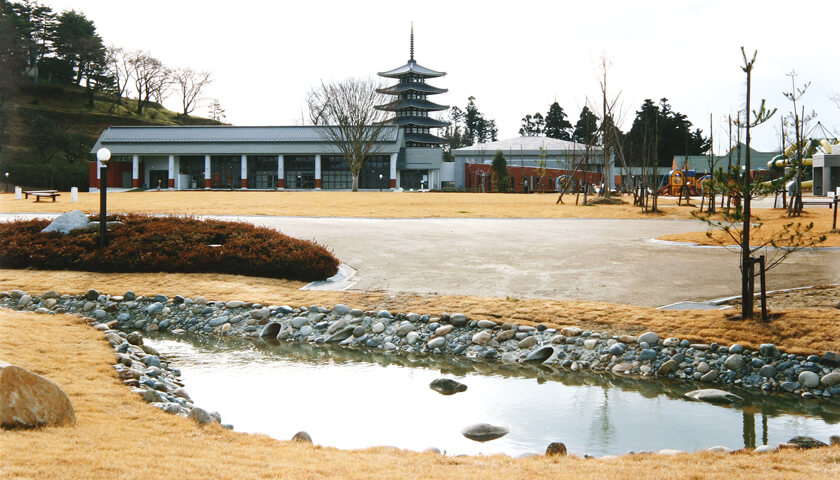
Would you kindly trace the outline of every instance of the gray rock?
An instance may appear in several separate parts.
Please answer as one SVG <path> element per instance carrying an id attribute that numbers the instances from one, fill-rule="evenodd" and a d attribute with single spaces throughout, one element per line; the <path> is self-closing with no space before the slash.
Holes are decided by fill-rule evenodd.
<path id="1" fill-rule="evenodd" d="M 798 377 L 798 380 L 801 385 L 806 388 L 814 388 L 820 385 L 820 377 L 816 373 L 809 371 L 802 371 Z"/>
<path id="2" fill-rule="evenodd" d="M 512 329 L 508 329 L 510 330 L 505 330 L 496 335 L 496 340 L 500 342 L 503 342 L 511 339 L 515 336 L 517 332 Z"/>
<path id="3" fill-rule="evenodd" d="M 461 327 L 467 324 L 467 319 L 465 315 L 460 313 L 456 313 L 449 316 L 449 321 L 453 326 L 457 327 Z"/>
<path id="4" fill-rule="evenodd" d="M 163 402 L 167 400 L 164 395 L 155 390 L 144 390 L 141 395 L 144 401 L 150 403 Z"/>
<path id="5" fill-rule="evenodd" d="M 269 317 L 271 312 L 268 308 L 260 308 L 262 309 L 252 310 L 250 313 L 251 318 L 257 319 L 261 319 Z"/>
<path id="6" fill-rule="evenodd" d="M 680 339 L 675 337 L 670 337 L 663 340 L 663 346 L 668 347 L 675 347 L 679 345 L 680 343 Z"/>
<path id="7" fill-rule="evenodd" d="M 527 349 L 532 347 L 537 344 L 537 338 L 533 336 L 528 336 L 518 342 L 517 346 L 521 349 Z"/>
<path id="8" fill-rule="evenodd" d="M 651 360 L 655 359 L 657 355 L 655 350 L 647 348 L 641 351 L 637 358 L 637 360 L 642 361 Z"/>
<path id="9" fill-rule="evenodd" d="M 831 367 L 836 367 L 840 366 L 840 354 L 833 352 L 827 352 L 821 357 L 820 362 L 822 364 Z"/>
<path id="10" fill-rule="evenodd" d="M 307 337 L 313 333 L 314 329 L 309 325 L 304 325 L 304 326 L 300 328 L 299 332 L 303 337 Z"/>
<path id="11" fill-rule="evenodd" d="M 245 302 L 236 300 L 232 300 L 225 303 L 225 307 L 229 309 L 234 309 L 241 308 L 245 306 Z"/>
<path id="12" fill-rule="evenodd" d="M 380 322 L 375 322 L 371 327 L 371 331 L 376 334 L 381 333 L 385 330 L 385 326 L 384 323 Z"/>
<path id="13" fill-rule="evenodd" d="M 807 436 L 796 436 L 788 441 L 787 443 L 795 445 L 800 448 L 805 449 L 827 447 L 828 445 L 823 442 Z"/>
<path id="14" fill-rule="evenodd" d="M 203 409 L 198 407 L 193 407 L 188 415 L 188 417 L 197 423 L 203 425 L 213 423 L 220 423 L 220 419 Z"/>
<path id="15" fill-rule="evenodd" d="M 772 378 L 776 376 L 777 372 L 776 368 L 772 365 L 768 364 L 763 366 L 759 370 L 759 375 L 765 378 Z"/>
<path id="16" fill-rule="evenodd" d="M 778 358 L 781 354 L 778 349 L 774 344 L 768 343 L 766 344 L 760 344 L 759 351 L 760 355 L 766 358 L 774 358 L 772 359 Z"/>
<path id="17" fill-rule="evenodd" d="M 497 323 L 493 321 L 489 320 L 481 320 L 477 323 L 478 328 L 487 329 L 492 329 L 496 327 Z"/>
<path id="18" fill-rule="evenodd" d="M 412 345 L 416 343 L 416 342 L 420 340 L 420 334 L 416 332 L 412 331 L 413 332 L 410 332 L 406 335 L 405 340 L 407 344 Z"/>
<path id="19" fill-rule="evenodd" d="M 25 294 L 19 298 L 17 302 L 17 306 L 21 308 L 25 307 L 32 303 L 32 298 L 29 294 Z"/>
<path id="20" fill-rule="evenodd" d="M 714 404 L 730 404 L 743 402 L 743 398 L 735 394 L 717 389 L 702 389 L 692 391 L 685 394 L 685 397 L 693 400 L 702 401 Z"/>
<path id="21" fill-rule="evenodd" d="M 461 431 L 462 435 L 469 439 L 479 442 L 485 442 L 500 438 L 509 433 L 509 429 L 502 426 L 496 426 L 484 423 L 470 425 Z"/>
<path id="22" fill-rule="evenodd" d="M 339 315 L 344 315 L 350 312 L 350 308 L 348 306 L 341 304 L 337 304 L 333 307 L 332 311 Z"/>
<path id="23" fill-rule="evenodd" d="M 768 453 L 773 452 L 777 450 L 777 446 L 773 445 L 765 445 L 767 444 L 756 447 L 753 451 L 755 453 Z"/>
<path id="24" fill-rule="evenodd" d="M 380 310 L 377 314 L 377 318 L 393 319 L 393 316 L 389 311 L 385 310 Z"/>
<path id="25" fill-rule="evenodd" d="M 474 334 L 471 339 L 472 343 L 479 345 L 486 345 L 493 336 L 487 331 L 481 331 Z"/>
<path id="26" fill-rule="evenodd" d="M 678 363 L 673 360 L 668 360 L 660 366 L 656 373 L 659 376 L 665 376 L 674 372 L 678 369 Z"/>
<path id="27" fill-rule="evenodd" d="M 293 318 L 291 323 L 294 328 L 298 329 L 305 325 L 309 323 L 309 319 L 306 317 L 296 317 L 294 318 Z"/>
<path id="28" fill-rule="evenodd" d="M 738 354 L 733 354 L 728 356 L 723 365 L 728 369 L 733 370 L 739 370 L 744 367 L 745 361 L 742 355 Z"/>
<path id="29" fill-rule="evenodd" d="M 443 337 L 436 337 L 428 342 L 426 345 L 427 348 L 431 350 L 441 348 L 445 345 L 445 338 Z"/>
<path id="30" fill-rule="evenodd" d="M 609 347 L 609 353 L 612 355 L 619 356 L 623 355 L 626 349 L 626 345 L 624 343 L 618 342 Z"/>
<path id="31" fill-rule="evenodd" d="M 311 437 L 307 432 L 303 431 L 298 431 L 291 439 L 291 441 L 307 443 L 312 444 L 313 442 Z"/>
<path id="32" fill-rule="evenodd" d="M 213 318 L 208 321 L 208 325 L 213 328 L 217 327 L 224 324 L 228 322 L 229 318 L 228 316 L 221 316 L 219 317 Z"/>
<path id="33" fill-rule="evenodd" d="M 356 327 L 349 326 L 329 336 L 325 341 L 328 343 L 336 343 L 344 340 L 351 337 Z"/>
<path id="34" fill-rule="evenodd" d="M 164 306 L 162 302 L 156 302 L 151 304 L 146 307 L 146 313 L 150 315 L 154 315 L 159 313 L 163 310 Z"/>
<path id="35" fill-rule="evenodd" d="M 88 228 L 90 221 L 85 214 L 78 210 L 74 210 L 60 215 L 56 218 L 46 227 L 41 232 L 57 232 L 65 235 L 74 230 Z"/>
<path id="36" fill-rule="evenodd" d="M 457 381 L 445 378 L 434 379 L 430 384 L 430 388 L 439 393 L 445 395 L 452 395 L 456 393 L 467 391 L 467 386 Z"/>
<path id="37" fill-rule="evenodd" d="M 541 363 L 551 357 L 554 353 L 554 348 L 550 346 L 544 346 L 528 354 L 523 361 L 530 363 Z"/>
<path id="38" fill-rule="evenodd" d="M 820 379 L 820 383 L 826 387 L 830 387 L 835 385 L 840 384 L 840 372 L 835 371 L 825 375 Z"/>
<path id="39" fill-rule="evenodd" d="M 700 377 L 700 381 L 705 382 L 712 382 L 716 380 L 719 376 L 719 374 L 718 370 L 711 370 L 704 374 Z"/>
<path id="40" fill-rule="evenodd" d="M 127 301 L 134 301 L 136 298 L 136 296 L 134 292 L 132 291 L 126 291 L 123 296 L 123 299 Z"/>
<path id="41" fill-rule="evenodd" d="M 800 384 L 798 382 L 786 381 L 779 384 L 780 388 L 784 390 L 789 392 L 793 392 L 799 388 L 800 388 Z"/>
<path id="42" fill-rule="evenodd" d="M 353 330 L 353 336 L 356 337 L 360 337 L 364 335 L 365 333 L 365 328 L 361 326 L 355 326 Z"/>
<path id="43" fill-rule="evenodd" d="M 657 334 L 653 332 L 647 332 L 640 335 L 637 339 L 637 343 L 645 342 L 654 347 L 658 342 L 659 338 Z"/>

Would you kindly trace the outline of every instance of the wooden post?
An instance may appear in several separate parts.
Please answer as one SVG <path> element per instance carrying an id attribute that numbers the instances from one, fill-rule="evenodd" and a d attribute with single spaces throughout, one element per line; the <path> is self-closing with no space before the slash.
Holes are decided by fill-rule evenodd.
<path id="1" fill-rule="evenodd" d="M 767 322 L 768 320 L 767 316 L 766 295 L 766 290 L 765 263 L 765 256 L 761 254 L 758 258 L 760 270 L 760 277 L 761 299 L 761 314 L 762 322 Z"/>
<path id="2" fill-rule="evenodd" d="M 835 194 L 833 207 L 834 209 L 833 216 L 832 231 L 835 231 L 837 228 L 837 214 L 838 206 L 840 206 L 840 197 L 836 196 Z"/>

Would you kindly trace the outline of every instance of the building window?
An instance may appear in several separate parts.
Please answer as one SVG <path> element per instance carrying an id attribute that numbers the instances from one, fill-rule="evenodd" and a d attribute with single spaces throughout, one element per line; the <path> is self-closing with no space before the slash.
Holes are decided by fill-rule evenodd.
<path id="1" fill-rule="evenodd" d="M 211 156 L 211 188 L 228 188 L 232 189 L 241 187 L 241 157 L 237 156 Z"/>
<path id="2" fill-rule="evenodd" d="M 312 155 L 286 155 L 284 158 L 284 168 L 285 188 L 292 189 L 314 189 L 315 167 L 315 157 Z"/>
<path id="3" fill-rule="evenodd" d="M 321 156 L 321 165 L 322 189 L 348 189 L 352 188 L 352 177 L 350 171 L 348 170 L 344 156 Z"/>
<path id="4" fill-rule="evenodd" d="M 277 183 L 277 160 L 276 156 L 248 156 L 247 163 L 248 174 L 247 183 L 247 187 L 251 189 L 272 189 L 276 187 Z"/>
<path id="5" fill-rule="evenodd" d="M 375 155 L 367 158 L 360 173 L 359 184 L 359 189 L 385 189 L 389 188 L 390 169 L 390 157 L 387 155 Z"/>

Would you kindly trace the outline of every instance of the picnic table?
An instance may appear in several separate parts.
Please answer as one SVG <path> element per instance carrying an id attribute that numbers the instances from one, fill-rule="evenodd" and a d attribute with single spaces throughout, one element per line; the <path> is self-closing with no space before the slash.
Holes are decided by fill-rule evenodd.
<path id="1" fill-rule="evenodd" d="M 35 197 L 35 201 L 39 202 L 41 198 L 52 198 L 53 203 L 56 201 L 56 197 L 60 195 L 57 190 L 32 190 L 28 191 L 23 191 L 26 200 L 31 195 Z"/>

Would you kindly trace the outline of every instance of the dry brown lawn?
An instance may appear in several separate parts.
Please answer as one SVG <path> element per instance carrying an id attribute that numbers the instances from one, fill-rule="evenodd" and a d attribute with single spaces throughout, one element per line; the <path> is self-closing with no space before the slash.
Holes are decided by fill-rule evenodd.
<path id="1" fill-rule="evenodd" d="M 378 479 L 382 478 L 423 479 L 545 478 L 568 479 L 594 478 L 613 479 L 711 479 L 754 478 L 762 480 L 836 478 L 840 475 L 840 447 L 759 455 L 743 453 L 729 455 L 705 453 L 672 456 L 636 455 L 600 460 L 566 457 L 514 459 L 499 455 L 487 457 L 452 457 L 382 448 L 343 450 L 275 440 L 263 435 L 251 435 L 224 430 L 217 426 L 200 427 L 186 419 L 164 413 L 145 403 L 120 383 L 110 365 L 115 356 L 100 334 L 76 316 L 62 315 L 52 316 L 0 311 L 0 359 L 23 366 L 54 381 L 67 392 L 76 411 L 76 426 L 0 432 L 0 477 L 7 479 L 68 479 L 165 478 L 190 479 Z M 282 410 L 282 398 L 277 407 Z"/>

